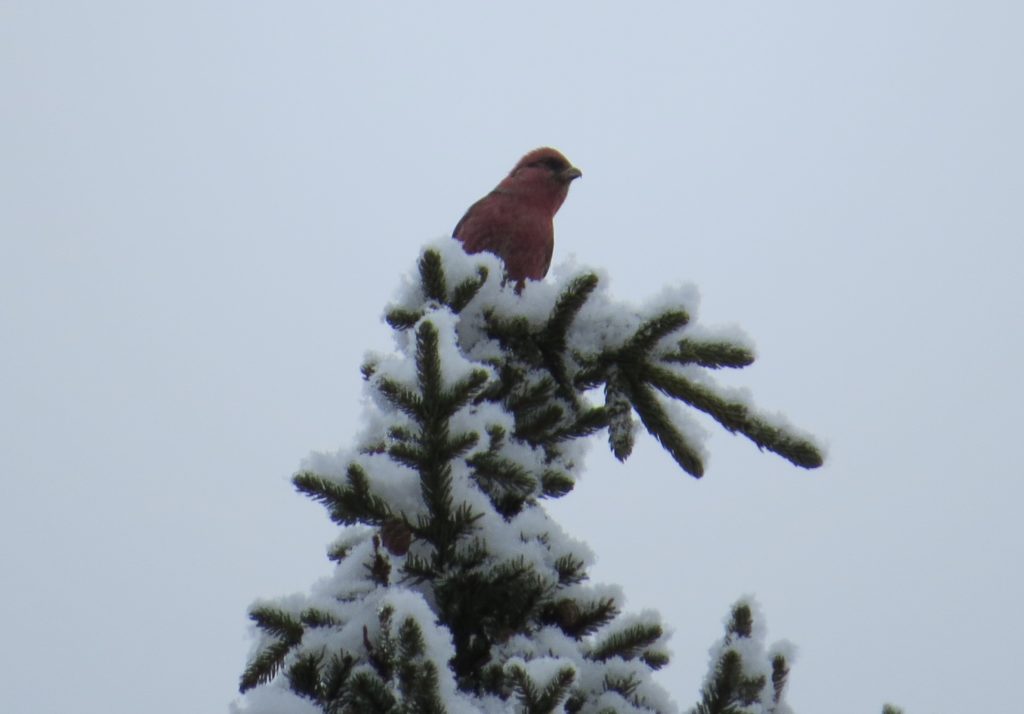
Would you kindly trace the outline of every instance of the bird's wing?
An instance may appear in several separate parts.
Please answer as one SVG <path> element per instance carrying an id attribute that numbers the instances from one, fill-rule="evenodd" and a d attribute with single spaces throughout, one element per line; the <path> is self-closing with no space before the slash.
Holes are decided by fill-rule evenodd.
<path id="1" fill-rule="evenodd" d="M 452 236 L 461 240 L 462 229 L 465 227 L 467 220 L 469 220 L 473 210 L 479 202 L 479 200 L 469 208 L 458 222 L 454 229 L 453 228 Z"/>
<path id="2" fill-rule="evenodd" d="M 479 207 L 489 201 L 493 201 L 498 196 L 506 193 L 496 188 L 472 204 L 461 218 L 452 232 L 452 236 L 460 240 L 464 240 L 463 231 L 467 226 L 467 222 L 473 219 Z"/>

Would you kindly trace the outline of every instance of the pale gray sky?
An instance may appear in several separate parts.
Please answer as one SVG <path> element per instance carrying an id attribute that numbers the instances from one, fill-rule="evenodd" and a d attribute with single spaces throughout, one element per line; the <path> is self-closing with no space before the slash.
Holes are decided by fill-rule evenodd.
<path id="1" fill-rule="evenodd" d="M 554 511 L 570 533 L 589 542 L 599 556 L 593 579 L 623 585 L 630 610 L 655 607 L 674 628 L 675 660 L 659 679 L 685 707 L 693 702 L 722 619 L 740 594 L 757 594 L 771 635 L 798 644 L 788 697 L 798 712 L 865 713 L 893 700 L 911 713 L 981 711 L 1006 707 L 1018 677 L 1024 536 L 1020 458 L 1024 201 L 1024 10 L 1019 3 L 926 1 L 649 3 L 487 3 L 45 2 L 6 0 L 0 4 L 0 602 L 5 622 L 0 658 L 0 709 L 13 712 L 223 712 L 249 650 L 245 611 L 252 599 L 304 590 L 329 569 L 323 548 L 334 532 L 321 508 L 293 493 L 287 479 L 307 451 L 346 445 L 358 429 L 361 355 L 391 344 L 378 315 L 425 242 L 446 232 L 531 147 L 553 144 L 585 171 L 558 217 L 556 256 L 607 269 L 618 297 L 639 300 L 665 285 L 694 281 L 704 295 L 703 321 L 740 324 L 759 344 L 760 362 L 728 379 L 830 444 L 827 467 L 808 474 L 727 434 L 714 437 L 707 476 L 690 480 L 647 438 L 624 467 L 595 442 L 587 477 Z"/>

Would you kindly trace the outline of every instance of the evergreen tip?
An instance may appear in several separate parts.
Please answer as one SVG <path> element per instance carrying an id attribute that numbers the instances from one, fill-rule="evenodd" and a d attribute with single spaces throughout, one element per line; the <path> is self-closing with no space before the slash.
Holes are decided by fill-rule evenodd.
<path id="1" fill-rule="evenodd" d="M 422 254 L 419 263 L 419 270 L 422 289 L 426 299 L 430 301 L 443 302 L 446 296 L 446 280 L 441 255 L 436 249 L 427 249 Z"/>
<path id="2" fill-rule="evenodd" d="M 401 331 L 407 330 L 412 327 L 419 321 L 422 316 L 422 311 L 415 311 L 402 308 L 394 308 L 385 313 L 385 320 L 388 325 L 394 329 Z"/>

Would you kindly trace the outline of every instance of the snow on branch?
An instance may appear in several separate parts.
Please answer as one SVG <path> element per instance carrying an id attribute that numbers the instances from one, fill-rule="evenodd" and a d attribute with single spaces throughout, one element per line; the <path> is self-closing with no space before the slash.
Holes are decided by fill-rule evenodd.
<path id="1" fill-rule="evenodd" d="M 246 712 L 304 713 L 407 712 L 605 711 L 671 714 L 677 709 L 650 675 L 668 662 L 665 630 L 655 612 L 623 616 L 619 588 L 589 584 L 587 571 L 594 554 L 564 533 L 540 503 L 568 495 L 580 474 L 587 438 L 606 429 L 610 448 L 621 461 L 628 457 L 641 424 L 688 474 L 704 474 L 706 432 L 693 416 L 700 414 L 805 468 L 821 465 L 821 451 L 809 436 L 755 409 L 744 392 L 720 388 L 709 375 L 714 369 L 743 367 L 754 360 L 753 348 L 742 334 L 697 325 L 698 293 L 690 286 L 668 289 L 640 308 L 612 301 L 599 272 L 577 269 L 558 280 L 506 286 L 498 259 L 485 253 L 466 255 L 456 241 L 447 238 L 427 247 L 384 316 L 396 339 L 393 353 L 368 355 L 362 370 L 367 396 L 363 431 L 349 450 L 311 456 L 293 480 L 296 489 L 323 505 L 344 532 L 329 549 L 335 573 L 317 584 L 311 594 L 255 604 L 249 613 L 259 638 L 240 682 Z M 718 656 L 708 696 L 724 701 L 761 702 L 779 714 L 787 661 L 764 654 L 739 605 Z"/>

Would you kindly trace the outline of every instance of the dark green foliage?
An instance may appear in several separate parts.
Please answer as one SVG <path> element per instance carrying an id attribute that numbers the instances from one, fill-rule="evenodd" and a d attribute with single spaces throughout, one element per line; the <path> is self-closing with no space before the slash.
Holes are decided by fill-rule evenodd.
<path id="1" fill-rule="evenodd" d="M 562 585 L 568 585 L 577 584 L 584 581 L 586 578 L 583 562 L 572 555 L 565 555 L 556 559 L 555 563 L 555 567 L 559 575 L 559 583 Z"/>
<path id="2" fill-rule="evenodd" d="M 714 680 L 702 690 L 702 700 L 694 710 L 696 714 L 739 714 L 741 709 L 758 701 L 761 689 L 764 685 L 764 677 L 746 678 L 743 674 L 742 659 L 737 652 L 730 650 L 721 657 L 716 665 Z"/>
<path id="3" fill-rule="evenodd" d="M 349 655 L 333 655 L 329 657 L 322 651 L 308 651 L 297 655 L 287 669 L 286 676 L 290 688 L 293 692 L 314 702 L 328 713 L 361 714 L 365 712 L 377 712 L 381 714 L 403 714 L 408 713 L 441 714 L 445 711 L 438 688 L 436 665 L 426 657 L 422 634 L 417 624 L 410 617 L 403 620 L 392 635 L 394 610 L 387 606 L 378 613 L 380 633 L 373 641 L 365 627 L 363 636 L 368 666 L 356 670 L 356 660 Z M 265 613 L 260 616 L 273 622 L 275 630 L 283 628 L 293 636 L 295 621 L 285 622 L 279 613 Z M 243 691 L 251 686 L 243 682 Z M 396 698 L 392 691 L 398 691 L 400 698 Z M 256 683 L 268 681 L 268 676 Z"/>
<path id="4" fill-rule="evenodd" d="M 240 691 L 243 692 L 256 686 L 270 681 L 281 667 L 285 658 L 292 648 L 300 642 L 304 631 L 302 625 L 285 612 L 271 608 L 259 607 L 250 611 L 250 619 L 262 630 L 272 638 L 251 661 L 241 676 Z"/>
<path id="5" fill-rule="evenodd" d="M 325 712 L 338 712 L 343 710 L 343 698 L 355 661 L 348 656 L 325 658 L 324 652 L 319 652 L 306 652 L 299 655 L 288 670 L 287 675 L 289 686 L 294 693 L 320 704 Z"/>
<path id="6" fill-rule="evenodd" d="M 314 699 L 318 696 L 320 687 L 320 666 L 322 655 L 311 652 L 306 652 L 299 655 L 289 668 L 287 674 L 289 686 L 293 692 L 307 698 Z"/>
<path id="7" fill-rule="evenodd" d="M 323 477 L 311 472 L 301 472 L 292 478 L 296 489 L 325 506 L 332 521 L 340 525 L 349 525 L 361 522 L 374 525 L 380 525 L 391 516 L 391 509 L 384 500 L 371 493 L 366 473 L 358 464 L 351 464 L 348 469 L 346 485 L 342 485 L 333 480 Z"/>
<path id="8" fill-rule="evenodd" d="M 771 657 L 771 682 L 762 674 L 750 674 L 739 650 L 730 646 L 738 640 L 747 640 L 751 638 L 754 626 L 752 609 L 746 603 L 740 602 L 733 608 L 731 618 L 726 630 L 723 650 L 716 663 L 711 677 L 702 690 L 702 701 L 692 710 L 692 714 L 740 714 L 748 707 L 758 702 L 770 701 L 767 711 L 772 713 L 781 701 L 789 671 L 788 663 L 783 655 L 778 653 Z"/>
<path id="9" fill-rule="evenodd" d="M 380 634 L 375 642 L 371 642 L 368 633 L 364 628 L 364 642 L 370 663 L 376 675 L 376 679 L 366 675 L 366 690 L 375 700 L 375 706 L 386 706 L 384 712 L 421 712 L 425 714 L 440 714 L 445 711 L 441 703 L 437 685 L 437 672 L 434 663 L 425 658 L 425 649 L 422 633 L 413 619 L 407 618 L 399 624 L 397 635 L 392 635 L 394 610 L 386 606 L 379 613 Z M 389 699 L 379 696 L 388 682 L 393 683 L 401 696 L 401 706 L 397 706 L 393 698 Z M 363 711 L 350 705 L 348 711 Z M 368 705 L 360 701 L 359 706 Z"/>
<path id="10" fill-rule="evenodd" d="M 627 386 L 617 373 L 613 372 L 608 375 L 608 380 L 605 385 L 605 408 L 608 418 L 608 436 L 609 446 L 614 456 L 620 461 L 624 461 L 631 455 L 635 439 L 632 404 L 627 393 Z"/>
<path id="11" fill-rule="evenodd" d="M 574 319 L 598 285 L 598 277 L 591 273 L 578 276 L 572 280 L 559 297 L 544 328 L 541 341 L 548 344 L 556 350 L 564 350 L 566 343 L 566 335 Z"/>
<path id="12" fill-rule="evenodd" d="M 399 689 L 408 703 L 407 710 L 429 714 L 440 714 L 445 711 L 438 692 L 437 671 L 433 662 L 425 659 L 425 649 L 422 634 L 417 624 L 411 619 L 407 619 L 399 626 L 397 654 L 395 667 Z"/>
<path id="13" fill-rule="evenodd" d="M 440 617 L 450 629 L 456 646 L 456 655 L 451 666 L 461 687 L 479 692 L 481 667 L 487 662 L 492 643 L 505 641 L 514 634 L 528 629 L 539 607 L 549 592 L 549 584 L 521 559 L 497 563 L 493 567 L 468 569 L 435 580 L 434 590 Z"/>
<path id="14" fill-rule="evenodd" d="M 636 331 L 633 337 L 619 350 L 618 357 L 620 362 L 639 362 L 648 358 L 652 350 L 660 340 L 687 324 L 690 319 L 688 314 L 682 310 L 669 310 L 643 323 Z"/>
<path id="15" fill-rule="evenodd" d="M 619 383 L 624 396 L 631 404 L 645 427 L 687 473 L 695 477 L 702 477 L 704 465 L 699 455 L 680 431 L 651 388 L 634 374 L 626 374 Z"/>
<path id="16" fill-rule="evenodd" d="M 822 464 L 822 457 L 815 447 L 807 441 L 794 436 L 751 415 L 749 408 L 740 402 L 731 402 L 722 398 L 709 388 L 697 384 L 665 368 L 654 366 L 647 366 L 640 371 L 646 381 L 666 395 L 684 402 L 709 415 L 729 431 L 742 433 L 761 448 L 777 453 L 796 465 L 808 468 L 816 468 Z"/>
<path id="17" fill-rule="evenodd" d="M 306 628 L 331 627 L 339 624 L 330 614 L 314 609 L 307 609 L 297 618 L 282 610 L 269 607 L 255 607 L 250 612 L 249 617 L 270 640 L 250 662 L 241 678 L 240 688 L 242 692 L 271 680 L 282 667 L 286 657 L 301 641 Z M 309 659 L 300 658 L 292 667 L 299 667 L 295 674 L 298 682 L 304 682 L 303 667 L 309 668 Z M 293 676 L 290 669 L 289 676 Z"/>
<path id="18" fill-rule="evenodd" d="M 426 250 L 418 263 L 421 288 L 426 302 L 446 306 L 455 314 L 461 313 L 477 294 L 487 280 L 488 272 L 485 267 L 480 266 L 475 277 L 464 280 L 449 291 L 441 257 L 437 251 Z M 392 328 L 401 331 L 414 327 L 424 314 L 424 309 L 414 310 L 402 308 L 392 308 L 385 314 L 385 320 Z"/>
<path id="19" fill-rule="evenodd" d="M 687 339 L 679 340 L 677 351 L 666 353 L 662 359 L 668 362 L 674 362 L 680 364 L 695 364 L 703 367 L 714 368 L 728 367 L 735 368 L 748 366 L 753 363 L 755 358 L 753 352 L 747 348 L 726 342 L 699 342 Z"/>
<path id="20" fill-rule="evenodd" d="M 552 470 L 545 470 L 541 476 L 541 491 L 543 496 L 552 498 L 556 498 L 564 496 L 572 490 L 575 482 L 572 478 L 563 472 Z"/>
<path id="21" fill-rule="evenodd" d="M 614 619 L 620 613 L 615 601 L 609 598 L 603 598 L 590 602 L 580 599 L 562 598 L 545 604 L 540 615 L 541 622 L 558 626 L 564 633 L 576 639 L 580 639 L 593 633 Z"/>
<path id="22" fill-rule="evenodd" d="M 571 686 L 575 678 L 575 671 L 569 667 L 562 668 L 556 674 L 546 685 L 541 686 L 532 679 L 524 668 L 514 664 L 508 668 L 508 680 L 522 707 L 523 714 L 550 714 L 569 695 Z"/>
<path id="23" fill-rule="evenodd" d="M 587 437 L 608 426 L 610 419 L 608 410 L 604 406 L 584 409 L 575 415 L 575 421 L 568 426 L 555 433 L 554 438 L 561 440 L 569 440 Z"/>
<path id="24" fill-rule="evenodd" d="M 645 652 L 659 640 L 663 634 L 662 628 L 656 624 L 647 625 L 638 624 L 621 631 L 616 632 L 595 645 L 589 654 L 589 658 L 598 661 L 603 661 L 613 657 L 619 657 L 626 660 L 633 659 Z"/>
<path id="25" fill-rule="evenodd" d="M 663 651 L 647 650 L 640 655 L 640 659 L 649 667 L 653 670 L 658 670 L 668 664 L 670 660 L 668 653 Z"/>
<path id="26" fill-rule="evenodd" d="M 632 676 L 605 676 L 603 688 L 607 691 L 612 691 L 617 693 L 627 700 L 635 704 L 641 704 L 634 696 L 639 683 L 636 678 Z"/>
<path id="27" fill-rule="evenodd" d="M 753 632 L 753 613 L 749 605 L 742 603 L 733 608 L 731 621 L 727 629 L 727 634 L 742 638 L 749 638 Z"/>
<path id="28" fill-rule="evenodd" d="M 422 316 L 422 313 L 395 308 L 389 311 L 385 316 L 385 321 L 393 328 L 397 330 L 405 330 L 414 326 Z"/>
<path id="29" fill-rule="evenodd" d="M 536 495 L 539 485 L 536 477 L 517 462 L 501 455 L 500 451 L 505 439 L 504 429 L 494 426 L 489 429 L 490 446 L 487 451 L 477 453 L 466 461 L 473 467 L 473 477 L 478 485 L 490 498 L 497 511 L 507 518 L 516 515 L 531 498 Z"/>
<path id="30" fill-rule="evenodd" d="M 625 460 L 632 451 L 633 435 L 628 412 L 634 411 L 648 430 L 687 473 L 699 478 L 705 470 L 699 453 L 687 440 L 656 396 L 656 392 L 708 414 L 731 432 L 744 434 L 761 448 L 777 453 L 796 465 L 814 469 L 822 464 L 822 456 L 814 444 L 753 414 L 746 404 L 725 399 L 712 390 L 684 377 L 669 366 L 673 364 L 714 368 L 747 366 L 755 360 L 752 351 L 740 345 L 718 341 L 678 340 L 674 350 L 658 351 L 660 342 L 687 325 L 690 316 L 683 310 L 670 309 L 642 323 L 621 347 L 598 355 L 580 358 L 574 380 L 576 389 L 590 389 L 604 384 L 605 390 L 605 413 L 595 420 L 595 429 L 608 425 L 610 449 L 618 459 Z M 519 344 L 526 340 L 520 334 Z"/>
<path id="31" fill-rule="evenodd" d="M 276 640 L 262 646 L 260 652 L 249 662 L 240 679 L 239 691 L 244 692 L 258 685 L 267 683 L 273 678 L 281 667 L 285 658 L 291 650 L 298 642 L 291 642 L 283 640 Z"/>
<path id="32" fill-rule="evenodd" d="M 427 250 L 422 254 L 419 264 L 421 283 L 426 301 L 443 302 L 447 294 L 445 275 L 440 254 L 432 250 Z"/>
<path id="33" fill-rule="evenodd" d="M 460 313 L 477 294 L 486 281 L 488 274 L 487 269 L 481 266 L 478 270 L 477 277 L 465 280 L 453 289 L 448 305 L 452 310 L 456 314 Z"/>
<path id="34" fill-rule="evenodd" d="M 780 701 L 786 685 L 790 671 L 788 663 L 785 657 L 780 654 L 776 654 L 772 659 L 772 682 L 774 694 L 774 702 Z"/>
<path id="35" fill-rule="evenodd" d="M 511 391 L 520 390 L 520 398 L 506 403 L 517 419 L 517 437 L 521 428 L 519 421 L 530 417 L 524 397 L 550 405 L 555 398 L 566 401 L 575 425 L 579 403 L 579 391 L 570 378 L 570 361 L 572 357 L 567 351 L 567 335 L 575 318 L 598 284 L 597 275 L 585 274 L 573 279 L 559 296 L 547 321 L 539 327 L 533 327 L 525 317 L 499 318 L 492 311 L 485 314 L 489 336 L 495 339 L 506 349 L 512 368 L 502 374 L 503 389 Z M 548 428 L 523 432 L 522 438 L 532 444 L 539 444 L 555 435 L 550 434 L 551 428 L 561 421 L 549 412 L 542 420 Z M 545 374 L 538 382 L 530 384 L 528 374 L 536 369 Z"/>

